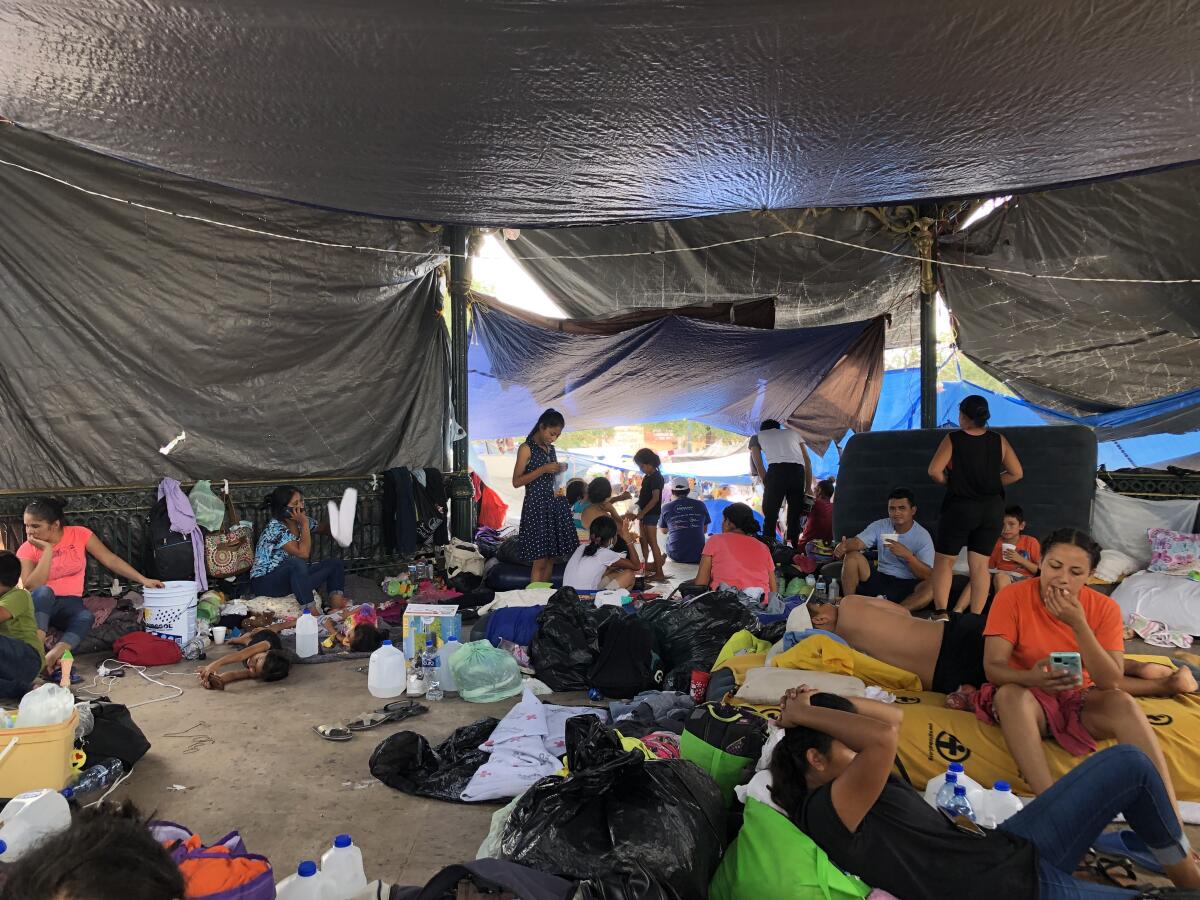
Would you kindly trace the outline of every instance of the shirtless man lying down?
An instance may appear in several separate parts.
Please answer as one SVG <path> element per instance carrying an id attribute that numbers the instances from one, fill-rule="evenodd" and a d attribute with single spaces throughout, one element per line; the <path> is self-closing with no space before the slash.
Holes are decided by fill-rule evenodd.
<path id="1" fill-rule="evenodd" d="M 845 597 L 838 606 L 813 601 L 807 604 L 813 627 L 833 632 L 844 638 L 854 649 L 918 676 L 926 690 L 949 694 L 963 687 L 979 688 L 986 680 L 983 668 L 984 617 L 971 614 L 953 616 L 946 622 L 916 618 L 898 604 L 872 597 L 852 595 Z M 1197 691 L 1197 681 L 1186 667 L 1173 670 L 1166 666 L 1126 659 L 1121 688 L 1133 696 L 1173 696 Z"/>

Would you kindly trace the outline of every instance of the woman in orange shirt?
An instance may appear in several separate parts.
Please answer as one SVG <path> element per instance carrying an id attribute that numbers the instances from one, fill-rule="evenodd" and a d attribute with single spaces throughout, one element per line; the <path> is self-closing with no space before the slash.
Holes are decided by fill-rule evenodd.
<path id="1" fill-rule="evenodd" d="M 722 532 L 709 538 L 703 550 L 695 582 L 713 589 L 724 583 L 736 589 L 760 588 L 766 594 L 777 591 L 777 585 L 773 558 L 764 543 L 758 539 L 759 526 L 750 507 L 741 503 L 733 503 L 724 510 L 722 521 Z"/>
<path id="2" fill-rule="evenodd" d="M 998 721 L 1019 771 L 1036 795 L 1046 791 L 1054 782 L 1041 743 L 1044 737 L 1052 737 L 1077 757 L 1093 751 L 1097 740 L 1113 739 L 1142 748 L 1157 769 L 1179 813 L 1164 755 L 1141 708 L 1119 687 L 1125 670 L 1122 615 L 1116 602 L 1085 585 L 1100 557 L 1100 546 L 1086 533 L 1072 529 L 1059 529 L 1043 540 L 1041 574 L 1007 587 L 995 597 L 985 630 L 984 666 L 989 682 L 976 697 L 977 716 L 985 721 Z M 1081 677 L 1051 665 L 1050 654 L 1057 652 L 1079 652 L 1083 665 Z"/>

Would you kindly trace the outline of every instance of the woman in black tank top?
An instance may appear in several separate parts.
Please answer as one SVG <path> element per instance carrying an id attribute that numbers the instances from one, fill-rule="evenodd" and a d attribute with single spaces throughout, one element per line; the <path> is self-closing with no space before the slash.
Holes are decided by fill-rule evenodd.
<path id="1" fill-rule="evenodd" d="M 935 543 L 936 556 L 932 579 L 935 618 L 947 617 L 954 562 L 963 546 L 967 547 L 971 581 L 969 590 L 960 601 L 956 611 L 962 611 L 968 604 L 972 613 L 983 613 L 991 584 L 988 561 L 1002 528 L 1005 486 L 1020 480 L 1023 474 L 1020 462 L 1005 438 L 987 428 L 990 411 L 986 399 L 979 395 L 970 395 L 960 403 L 960 429 L 950 433 L 942 440 L 929 467 L 930 478 L 947 487 L 941 511 Z"/>

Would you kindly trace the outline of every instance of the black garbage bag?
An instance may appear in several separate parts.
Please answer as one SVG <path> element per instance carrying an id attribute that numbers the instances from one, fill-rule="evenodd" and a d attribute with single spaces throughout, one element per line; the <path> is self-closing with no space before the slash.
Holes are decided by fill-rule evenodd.
<path id="1" fill-rule="evenodd" d="M 780 620 L 765 625 L 760 622 L 750 629 L 756 638 L 774 644 L 783 638 L 783 636 L 786 632 L 786 620 Z"/>
<path id="2" fill-rule="evenodd" d="M 725 813 L 720 791 L 711 778 L 689 761 L 679 760 L 648 761 L 640 751 L 625 752 L 613 731 L 590 715 L 568 719 L 566 730 L 569 777 L 546 777 L 527 790 L 512 812 L 501 838 L 501 857 L 554 875 L 591 880 L 590 897 L 629 900 L 693 900 L 707 897 L 709 883 L 725 847 Z"/>
<path id="3" fill-rule="evenodd" d="M 461 794 L 477 770 L 490 756 L 477 748 L 490 737 L 499 722 L 496 718 L 486 717 L 457 729 L 437 747 L 431 747 L 424 736 L 410 731 L 399 732 L 387 738 L 373 751 L 369 764 L 371 774 L 387 785 L 408 794 L 461 803 Z"/>
<path id="4" fill-rule="evenodd" d="M 714 591 L 688 600 L 656 600 L 642 607 L 638 615 L 653 627 L 658 637 L 666 673 L 662 687 L 664 691 L 689 691 L 691 670 L 710 671 L 723 646 L 735 632 L 753 627 L 757 623 L 753 613 L 740 603 L 734 593 Z"/>
<path id="5" fill-rule="evenodd" d="M 575 691 L 588 689 L 587 678 L 599 652 L 598 630 L 595 618 L 589 614 L 590 607 L 582 603 L 574 589 L 567 587 L 559 590 L 550 597 L 545 608 L 538 616 L 536 634 L 530 646 L 530 660 L 538 678 L 555 691 Z"/>

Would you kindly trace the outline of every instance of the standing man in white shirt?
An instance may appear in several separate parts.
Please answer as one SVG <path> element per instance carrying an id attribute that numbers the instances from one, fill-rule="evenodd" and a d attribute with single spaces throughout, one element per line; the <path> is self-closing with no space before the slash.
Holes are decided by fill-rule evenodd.
<path id="1" fill-rule="evenodd" d="M 750 439 L 750 457 L 753 474 L 760 478 L 764 484 L 763 513 L 765 521 L 764 538 L 769 541 L 774 538 L 781 508 L 787 501 L 786 538 L 788 543 L 795 545 L 801 532 L 801 521 L 805 508 L 805 495 L 812 492 L 812 468 L 806 445 L 797 431 L 783 428 L 777 420 L 768 419 L 761 423 L 759 433 Z"/>

